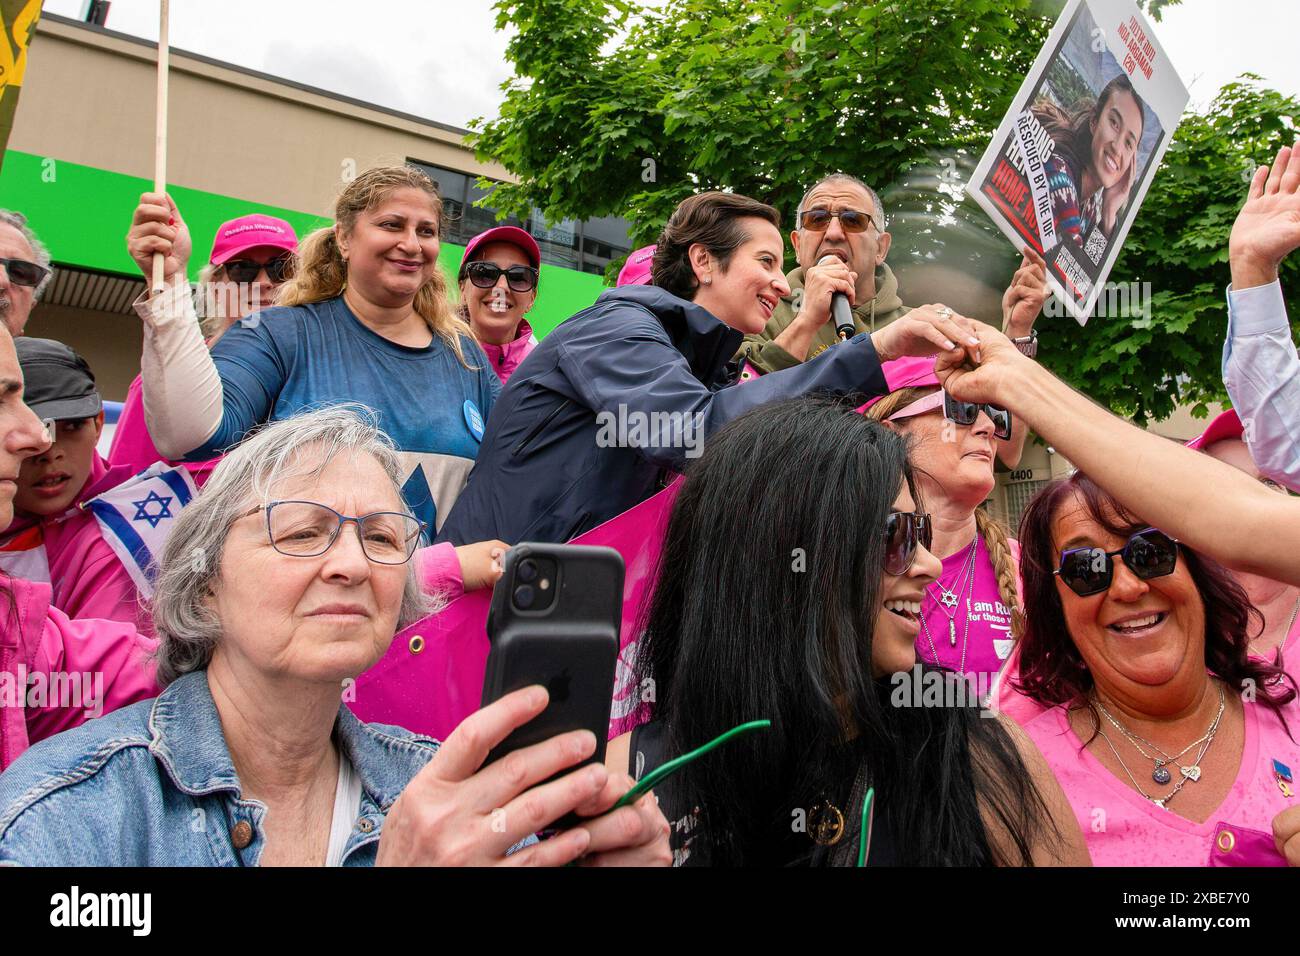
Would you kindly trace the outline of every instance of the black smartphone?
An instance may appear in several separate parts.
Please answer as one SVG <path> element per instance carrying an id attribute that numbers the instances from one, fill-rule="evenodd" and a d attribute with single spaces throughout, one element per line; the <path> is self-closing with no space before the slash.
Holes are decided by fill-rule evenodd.
<path id="1" fill-rule="evenodd" d="M 494 588 L 487 623 L 490 647 L 482 698 L 484 706 L 519 688 L 536 684 L 546 687 L 551 698 L 544 712 L 514 731 L 488 754 L 485 765 L 510 753 L 573 730 L 588 729 L 597 737 L 596 752 L 580 766 L 604 760 L 620 640 L 624 571 L 622 555 L 610 548 L 562 544 L 522 543 L 506 552 L 503 575 Z M 570 772 L 577 766 L 567 768 L 557 777 Z"/>

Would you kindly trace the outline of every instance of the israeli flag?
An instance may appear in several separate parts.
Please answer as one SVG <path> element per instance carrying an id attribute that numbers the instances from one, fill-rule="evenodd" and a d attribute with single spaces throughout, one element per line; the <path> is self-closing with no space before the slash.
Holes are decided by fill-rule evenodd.
<path id="1" fill-rule="evenodd" d="M 117 555 L 143 597 L 153 597 L 153 576 L 156 572 L 155 561 L 160 556 L 177 516 L 199 491 L 184 466 L 169 466 L 162 462 L 158 462 L 132 478 L 85 503 L 99 523 L 103 538 Z"/>

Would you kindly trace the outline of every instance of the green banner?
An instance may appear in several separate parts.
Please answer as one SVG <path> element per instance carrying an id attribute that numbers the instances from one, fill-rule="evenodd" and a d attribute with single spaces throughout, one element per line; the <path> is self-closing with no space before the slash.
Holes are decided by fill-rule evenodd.
<path id="1" fill-rule="evenodd" d="M 41 12 L 42 0 L 0 0 L 0 23 L 3 27 L 3 37 L 0 41 L 0 160 L 6 146 L 13 123 L 25 71 L 28 48 Z"/>

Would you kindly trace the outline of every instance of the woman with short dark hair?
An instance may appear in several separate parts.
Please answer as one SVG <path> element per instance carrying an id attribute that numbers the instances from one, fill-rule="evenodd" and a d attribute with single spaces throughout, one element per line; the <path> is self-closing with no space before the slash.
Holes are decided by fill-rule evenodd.
<path id="1" fill-rule="evenodd" d="M 466 488 L 441 529 L 441 538 L 459 544 L 483 540 L 564 542 L 641 502 L 661 487 L 664 474 L 680 472 L 689 458 L 697 457 L 707 436 L 743 411 L 771 401 L 819 391 L 876 395 L 886 391 L 880 362 L 904 354 L 958 353 L 970 341 L 962 318 L 949 314 L 905 318 L 875 333 L 858 335 L 814 360 L 733 389 L 738 377 L 730 362 L 745 334 L 761 331 L 788 287 L 782 272 L 783 248 L 778 215 L 772 207 L 734 193 L 708 192 L 689 197 L 676 208 L 658 241 L 652 268 L 654 285 L 615 288 L 550 333 L 506 386 L 493 411 Z"/>

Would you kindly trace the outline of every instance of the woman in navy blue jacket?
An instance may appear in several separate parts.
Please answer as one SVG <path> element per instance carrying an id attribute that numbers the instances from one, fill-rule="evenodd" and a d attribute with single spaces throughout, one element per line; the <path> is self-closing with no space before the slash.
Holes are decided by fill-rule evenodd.
<path id="1" fill-rule="evenodd" d="M 767 375 L 738 389 L 730 362 L 745 334 L 761 331 L 788 287 L 783 274 L 783 246 L 776 209 L 738 194 L 712 192 L 691 196 L 677 207 L 658 241 L 652 271 L 654 285 L 616 288 L 554 330 L 520 366 L 494 405 L 469 481 L 441 529 L 440 538 L 458 544 L 483 540 L 563 542 L 619 514 L 655 493 L 665 472 L 678 473 L 717 428 L 743 412 L 767 402 L 821 391 L 872 396 L 887 392 L 880 364 L 902 355 L 927 355 L 974 346 L 967 321 L 940 306 L 925 306 L 872 335 L 861 334 L 797 367 Z"/>

